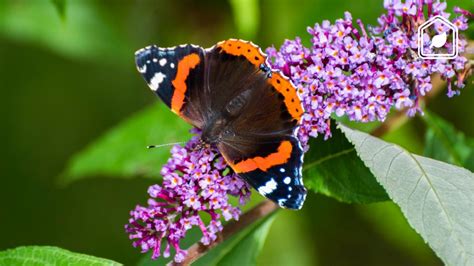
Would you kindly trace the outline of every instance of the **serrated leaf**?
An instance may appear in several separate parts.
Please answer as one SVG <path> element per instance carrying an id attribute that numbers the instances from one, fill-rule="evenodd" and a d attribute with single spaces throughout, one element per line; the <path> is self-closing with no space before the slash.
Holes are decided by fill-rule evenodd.
<path id="1" fill-rule="evenodd" d="M 310 140 L 310 150 L 305 154 L 304 167 L 304 183 L 311 191 L 332 197 L 344 202 L 353 203 L 368 203 L 388 200 L 389 199 L 383 187 L 378 183 L 373 175 L 358 156 L 354 147 L 347 139 L 341 131 L 334 126 L 331 131 L 333 136 L 326 141 L 321 137 Z"/>
<path id="2" fill-rule="evenodd" d="M 73 252 L 56 247 L 46 246 L 26 246 L 24 247 L 20 247 L 3 251 L 0 251 L 0 265 L 6 265 L 13 266 L 20 265 L 37 266 L 52 265 L 89 266 L 110 266 L 123 265 L 114 261 Z"/>
<path id="3" fill-rule="evenodd" d="M 432 113 L 427 112 L 423 117 L 423 120 L 428 127 L 425 137 L 425 146 L 424 155 L 431 158 L 462 166 L 474 172 L 474 139 L 468 138 L 461 132 L 457 131 L 452 125 L 440 117 Z"/>
<path id="4" fill-rule="evenodd" d="M 249 266 L 256 265 L 256 259 L 262 248 L 269 230 L 275 218 L 275 214 L 268 216 L 246 229 L 228 239 L 210 251 L 204 256 L 195 262 L 192 266 L 209 266 L 218 265 L 222 266 L 227 265 L 242 265 Z"/>
<path id="5" fill-rule="evenodd" d="M 474 174 L 466 169 L 428 158 L 412 154 L 397 145 L 389 143 L 365 133 L 340 125 L 342 131 L 354 145 L 359 155 L 385 189 L 394 202 L 398 204 L 410 224 L 424 239 L 441 259 L 448 265 L 474 265 Z"/>
<path id="6" fill-rule="evenodd" d="M 170 147 L 163 147 L 152 149 L 147 149 L 146 146 L 152 144 L 163 144 L 189 140 L 190 136 L 188 131 L 191 127 L 175 115 L 164 105 L 160 103 L 144 110 L 134 115 L 106 133 L 106 134 L 91 144 L 72 158 L 62 176 L 60 181 L 66 183 L 87 177 L 98 176 L 109 176 L 127 178 L 139 176 L 155 177 L 158 176 L 162 165 L 166 162 L 170 155 Z"/>

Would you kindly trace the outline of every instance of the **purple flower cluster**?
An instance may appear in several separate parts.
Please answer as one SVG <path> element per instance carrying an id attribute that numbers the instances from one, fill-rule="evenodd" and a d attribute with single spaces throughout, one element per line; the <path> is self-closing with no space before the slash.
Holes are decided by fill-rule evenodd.
<path id="1" fill-rule="evenodd" d="M 408 108 L 407 115 L 412 116 L 421 111 L 419 99 L 432 89 L 431 75 L 437 73 L 448 82 L 448 93 L 450 97 L 460 92 L 452 88 L 452 81 L 456 79 L 455 87 L 462 88 L 469 69 L 465 67 L 467 59 L 461 55 L 452 60 L 425 60 L 418 58 L 417 52 L 418 46 L 417 28 L 431 17 L 438 15 L 449 18 L 450 14 L 445 12 L 446 3 L 432 0 L 416 1 L 385 0 L 385 5 L 387 12 L 379 17 L 377 27 L 367 27 L 358 19 L 355 24 L 350 13 L 346 12 L 344 18 L 336 20 L 332 25 L 328 20 L 308 28 L 312 44 L 309 48 L 303 46 L 300 37 L 293 40 L 286 40 L 280 49 L 268 48 L 268 63 L 274 68 L 279 69 L 293 81 L 297 88 L 306 112 L 304 116 L 299 136 L 303 144 L 307 144 L 309 137 L 316 137 L 320 134 L 330 137 L 330 117 L 334 114 L 339 117 L 346 116 L 351 120 L 365 122 L 385 119 L 392 106 L 398 109 Z M 456 7 L 455 11 L 459 16 L 451 20 L 460 31 L 467 29 L 467 18 L 473 15 Z M 465 39 L 460 38 L 458 45 L 459 52 L 463 53 L 467 44 Z M 432 34 L 447 31 L 441 25 L 435 24 Z M 427 34 L 423 37 L 429 39 Z M 426 48 L 430 51 L 429 44 Z M 428 12 L 426 17 L 424 11 Z"/>
<path id="2" fill-rule="evenodd" d="M 131 212 L 131 218 L 125 228 L 131 239 L 135 239 L 133 246 L 141 248 L 142 252 L 152 251 L 152 258 L 156 259 L 162 252 L 164 257 L 170 256 L 170 246 L 176 250 L 175 261 L 180 263 L 184 258 L 187 252 L 179 247 L 179 243 L 189 229 L 196 226 L 202 231 L 203 236 L 201 242 L 207 245 L 217 238 L 216 234 L 222 230 L 221 216 L 226 221 L 231 219 L 238 220 L 240 213 L 240 208 L 233 206 L 229 203 L 229 195 L 238 197 L 240 204 L 244 204 L 250 195 L 250 187 L 235 174 L 229 170 L 223 158 L 217 151 L 210 148 L 201 147 L 199 139 L 196 135 L 183 147 L 176 145 L 171 150 L 172 156 L 161 171 L 163 178 L 163 185 L 154 185 L 149 188 L 148 193 L 151 197 L 148 201 L 148 207 L 138 206 Z M 204 212 L 210 217 L 210 221 L 206 224 L 202 217 Z M 161 246 L 163 241 L 166 245 L 163 250 Z"/>

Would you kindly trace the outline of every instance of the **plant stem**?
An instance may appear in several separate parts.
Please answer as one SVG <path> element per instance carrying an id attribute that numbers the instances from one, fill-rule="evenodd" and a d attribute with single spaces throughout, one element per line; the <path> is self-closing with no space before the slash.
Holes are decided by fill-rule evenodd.
<path id="1" fill-rule="evenodd" d="M 253 208 L 242 215 L 238 221 L 231 222 L 224 226 L 223 231 L 219 233 L 217 239 L 208 245 L 203 245 L 202 243 L 198 242 L 192 245 L 187 251 L 187 255 L 183 262 L 177 263 L 173 261 L 167 264 L 169 266 L 182 266 L 189 265 L 198 259 L 214 247 L 229 238 L 236 233 L 240 231 L 251 224 L 264 217 L 274 212 L 279 209 L 278 205 L 267 199 L 262 202 L 258 205 Z"/>

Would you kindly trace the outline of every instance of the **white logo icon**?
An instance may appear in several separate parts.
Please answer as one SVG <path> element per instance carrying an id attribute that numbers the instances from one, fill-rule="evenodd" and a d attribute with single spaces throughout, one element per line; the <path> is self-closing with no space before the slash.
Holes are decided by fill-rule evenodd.
<path id="1" fill-rule="evenodd" d="M 456 26 L 444 17 L 438 15 L 433 17 L 421 25 L 418 29 L 418 56 L 423 59 L 455 59 L 458 55 L 458 30 Z M 437 35 L 431 36 L 428 32 L 432 26 L 436 26 L 438 33 Z M 439 49 L 446 46 L 447 45 L 446 49 L 441 50 Z M 430 38 L 428 39 L 424 38 L 426 34 Z M 447 40 L 449 36 L 450 40 Z"/>
<path id="2" fill-rule="evenodd" d="M 436 48 L 440 48 L 444 46 L 447 40 L 447 36 L 446 32 L 444 32 L 440 34 L 434 36 L 431 41 L 430 48 L 434 47 Z"/>

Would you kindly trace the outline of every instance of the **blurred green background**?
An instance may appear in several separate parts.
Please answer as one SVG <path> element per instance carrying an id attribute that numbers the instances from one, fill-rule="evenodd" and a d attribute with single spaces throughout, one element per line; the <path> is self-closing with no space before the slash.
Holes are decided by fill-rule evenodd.
<path id="1" fill-rule="evenodd" d="M 383 11 L 382 0 L 321 0 L 317 1 L 305 0 L 290 1 L 276 0 L 203 0 L 199 1 L 145 0 L 114 1 L 78 0 L 0 0 L 0 74 L 2 126 L 0 132 L 0 172 L 0 250 L 21 245 L 54 245 L 74 251 L 112 259 L 132 266 L 144 256 L 133 248 L 123 228 L 128 218 L 128 212 L 138 203 L 145 204 L 147 187 L 158 180 L 142 178 L 127 179 L 102 176 L 81 180 L 65 186 L 59 185 L 58 179 L 71 156 L 125 118 L 157 101 L 136 72 L 133 60 L 134 51 L 152 43 L 162 46 L 172 46 L 183 43 L 193 43 L 208 47 L 221 40 L 232 37 L 250 39 L 262 47 L 279 46 L 285 38 L 300 36 L 309 44 L 306 27 L 326 19 L 335 20 L 347 10 L 367 24 L 373 24 Z M 258 262 L 263 265 L 441 265 L 440 261 L 417 234 L 410 228 L 395 205 L 389 202 L 366 205 L 347 205 L 326 197 L 312 194 L 308 198 L 305 208 L 301 212 L 279 211 Z M 470 137 L 474 137 L 474 88 L 471 80 L 459 97 L 450 100 L 442 94 L 430 102 L 428 107 Z M 386 137 L 418 153 L 423 153 L 424 125 L 418 117 Z M 473 8 L 472 0 L 449 2 L 465 8 Z"/>

